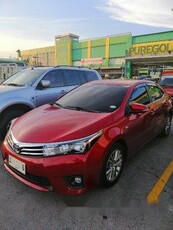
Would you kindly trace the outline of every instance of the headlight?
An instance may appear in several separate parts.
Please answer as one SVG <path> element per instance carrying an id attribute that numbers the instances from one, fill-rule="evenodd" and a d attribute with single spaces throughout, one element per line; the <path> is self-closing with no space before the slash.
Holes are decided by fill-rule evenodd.
<path id="1" fill-rule="evenodd" d="M 43 156 L 47 157 L 48 156 L 61 155 L 73 153 L 81 154 L 87 152 L 93 145 L 102 134 L 102 131 L 100 131 L 96 133 L 87 137 L 75 140 L 65 142 L 49 143 L 43 146 Z"/>
<path id="2" fill-rule="evenodd" d="M 15 119 L 11 120 L 7 126 L 7 133 L 9 130 L 10 132 L 13 125 L 15 122 L 19 117 L 16 118 L 13 118 Z"/>

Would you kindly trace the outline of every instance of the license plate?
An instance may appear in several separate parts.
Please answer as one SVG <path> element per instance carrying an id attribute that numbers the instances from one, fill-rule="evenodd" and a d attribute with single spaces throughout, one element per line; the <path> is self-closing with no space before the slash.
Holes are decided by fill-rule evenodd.
<path id="1" fill-rule="evenodd" d="M 26 168 L 25 163 L 24 163 L 21 161 L 9 155 L 9 165 L 15 169 L 23 174 L 26 174 Z"/>

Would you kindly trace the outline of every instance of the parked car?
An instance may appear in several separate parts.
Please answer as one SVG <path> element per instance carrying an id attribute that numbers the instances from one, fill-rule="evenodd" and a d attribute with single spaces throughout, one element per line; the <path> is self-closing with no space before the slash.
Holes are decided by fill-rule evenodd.
<path id="1" fill-rule="evenodd" d="M 149 75 L 140 75 L 135 78 L 138 80 L 151 80 L 151 76 Z"/>
<path id="2" fill-rule="evenodd" d="M 171 96 L 173 102 L 173 74 L 171 75 L 162 75 L 159 80 L 158 83 L 166 92 L 168 94 Z"/>
<path id="3" fill-rule="evenodd" d="M 10 129 L 2 145 L 2 152 L 5 168 L 15 177 L 24 183 L 32 187 L 41 191 L 46 191 L 53 190 L 59 194 L 80 194 L 100 184 L 105 187 L 113 186 L 117 181 L 122 171 L 125 161 L 130 155 L 138 150 L 160 133 L 164 136 L 168 136 L 171 128 L 172 112 L 172 106 L 170 97 L 160 88 L 155 83 L 147 81 L 137 81 L 106 80 L 102 81 L 96 81 L 85 84 L 73 90 L 62 97 L 53 104 L 47 104 L 33 110 L 12 122 Z"/>
<path id="4" fill-rule="evenodd" d="M 94 80 L 98 80 L 102 78 L 97 71 L 87 68 L 60 66 L 56 67 L 39 67 L 35 68 L 25 69 L 15 74 L 0 85 L 0 137 L 4 138 L 11 120 L 27 112 L 32 109 L 49 102 L 54 102 L 61 96 L 75 87 L 82 84 Z"/>
<path id="5" fill-rule="evenodd" d="M 160 77 L 152 77 L 149 75 L 140 75 L 138 76 L 134 76 L 133 79 L 136 80 L 147 80 L 152 81 L 156 83 L 158 82 L 159 78 Z"/>

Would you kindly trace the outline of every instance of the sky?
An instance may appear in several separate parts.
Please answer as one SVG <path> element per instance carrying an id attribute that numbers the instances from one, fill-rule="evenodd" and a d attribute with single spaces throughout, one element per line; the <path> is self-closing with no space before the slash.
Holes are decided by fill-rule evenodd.
<path id="1" fill-rule="evenodd" d="M 0 0 L 0 7 L 1 11 L 0 16 L 0 58 L 7 57 L 17 57 L 16 49 L 25 50 L 49 46 L 53 46 L 55 43 L 55 35 L 70 33 L 78 35 L 80 40 L 127 33 L 131 33 L 132 36 L 173 30 L 173 0 L 90 0 L 31 0 L 27 1 L 21 0 Z"/>

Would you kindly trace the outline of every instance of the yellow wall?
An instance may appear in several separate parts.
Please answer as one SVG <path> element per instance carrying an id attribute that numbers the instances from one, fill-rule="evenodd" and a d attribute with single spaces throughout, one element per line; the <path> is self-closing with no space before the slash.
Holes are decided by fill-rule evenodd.
<path id="1" fill-rule="evenodd" d="M 41 66 L 55 66 L 56 64 L 55 47 L 56 46 L 49 46 L 51 47 L 37 48 L 38 49 L 25 50 L 21 51 L 21 56 L 22 60 L 28 60 L 28 65 L 31 66 L 36 66 L 34 65 Z"/>

